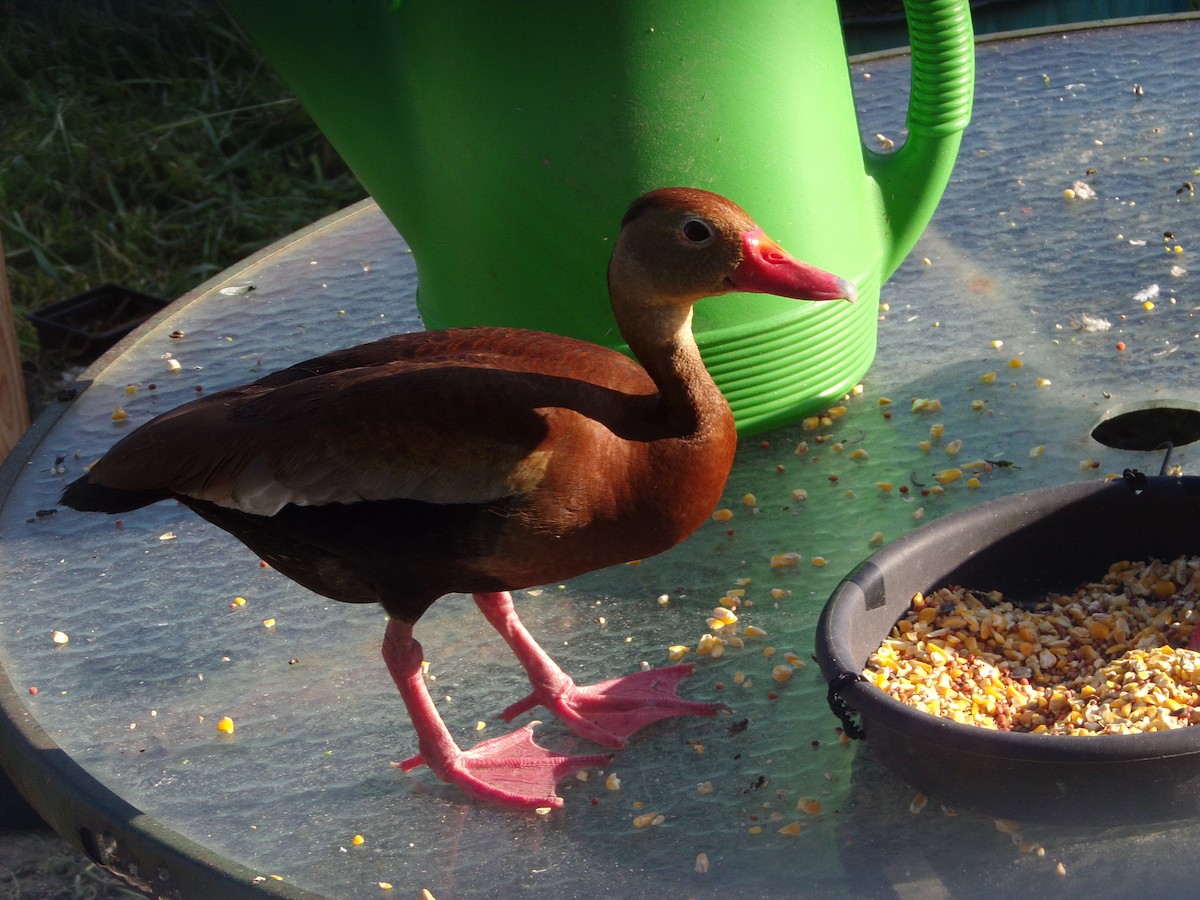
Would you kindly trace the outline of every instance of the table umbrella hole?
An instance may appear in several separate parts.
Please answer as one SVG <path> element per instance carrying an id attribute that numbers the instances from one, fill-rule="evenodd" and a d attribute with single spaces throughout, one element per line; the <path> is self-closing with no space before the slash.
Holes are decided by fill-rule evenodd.
<path id="1" fill-rule="evenodd" d="M 1091 438 L 1115 450 L 1154 451 L 1185 445 L 1200 439 L 1200 404 L 1181 400 L 1156 400 L 1128 404 L 1108 410 L 1091 431 Z"/>

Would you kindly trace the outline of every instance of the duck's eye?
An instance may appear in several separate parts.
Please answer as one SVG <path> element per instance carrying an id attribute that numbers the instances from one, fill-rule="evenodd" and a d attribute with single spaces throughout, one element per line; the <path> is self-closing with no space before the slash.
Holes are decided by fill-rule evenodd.
<path id="1" fill-rule="evenodd" d="M 703 220 L 693 218 L 684 222 L 681 229 L 685 237 L 689 240 L 696 243 L 703 243 L 711 240 L 714 234 L 711 225 Z"/>

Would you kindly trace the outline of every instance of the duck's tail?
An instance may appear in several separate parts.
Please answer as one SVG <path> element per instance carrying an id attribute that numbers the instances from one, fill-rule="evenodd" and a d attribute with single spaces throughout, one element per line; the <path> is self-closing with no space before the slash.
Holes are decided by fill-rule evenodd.
<path id="1" fill-rule="evenodd" d="M 172 495 L 167 492 L 136 492 L 113 488 L 89 481 L 89 476 L 84 475 L 67 486 L 60 499 L 60 503 L 78 511 L 101 512 L 112 514 L 128 512 L 168 498 Z"/>

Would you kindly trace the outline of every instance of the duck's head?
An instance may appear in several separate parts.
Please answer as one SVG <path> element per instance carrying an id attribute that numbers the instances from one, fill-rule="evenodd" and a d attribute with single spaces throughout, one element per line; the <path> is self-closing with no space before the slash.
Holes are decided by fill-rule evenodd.
<path id="1" fill-rule="evenodd" d="M 802 300 L 856 299 L 856 288 L 848 281 L 794 258 L 773 241 L 738 204 L 718 194 L 694 188 L 663 188 L 646 193 L 633 202 L 624 217 L 609 269 L 610 290 L 620 319 L 623 298 L 647 307 L 689 307 L 699 299 L 736 291 L 764 293 Z"/>

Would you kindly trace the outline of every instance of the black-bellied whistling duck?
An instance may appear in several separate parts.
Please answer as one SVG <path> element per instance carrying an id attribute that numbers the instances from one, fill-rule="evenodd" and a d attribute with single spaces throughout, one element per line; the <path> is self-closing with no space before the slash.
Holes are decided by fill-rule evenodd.
<path id="1" fill-rule="evenodd" d="M 785 254 L 736 203 L 706 191 L 670 187 L 648 193 L 630 205 L 614 248 L 608 278 L 615 318 L 640 365 L 614 350 L 546 333 L 490 327 L 397 335 L 304 362 L 250 384 L 206 396 L 159 416 L 125 437 L 65 491 L 61 502 L 76 509 L 118 513 L 172 497 L 235 536 L 281 573 L 320 594 L 339 601 L 381 604 L 390 616 L 382 651 L 418 735 L 419 754 L 399 765 L 406 770 L 425 763 L 440 777 L 482 797 L 521 807 L 557 807 L 556 781 L 581 768 L 606 763 L 609 755 L 565 757 L 535 745 L 530 726 L 462 752 L 440 718 L 422 678 L 423 654 L 412 628 L 432 602 L 450 592 L 469 593 L 527 670 L 533 691 L 501 714 L 506 721 L 540 703 L 588 740 L 616 748 L 643 725 L 681 714 L 713 715 L 722 705 L 682 700 L 675 692 L 690 665 L 657 669 L 579 687 L 538 645 L 518 618 L 508 591 L 563 579 L 661 552 L 683 540 L 707 518 L 720 499 L 737 440 L 729 407 L 705 370 L 691 331 L 692 305 L 702 298 L 734 291 L 767 292 L 801 300 L 854 299 L 853 285 Z"/>

